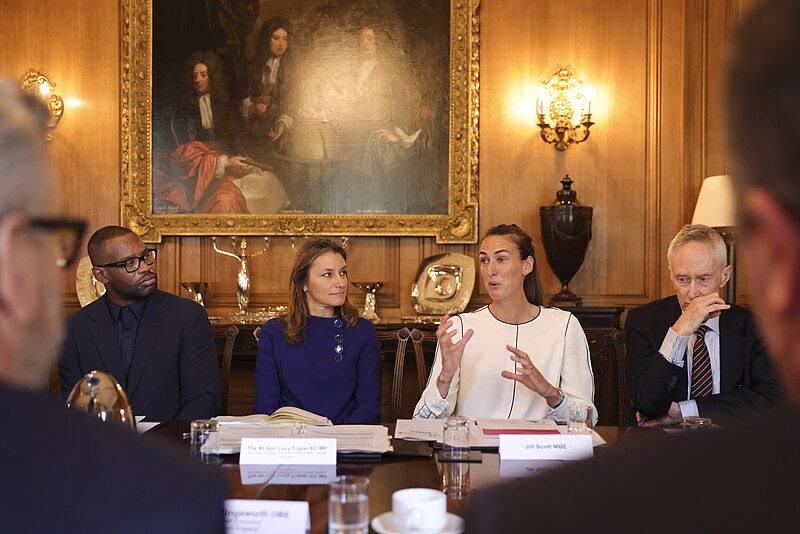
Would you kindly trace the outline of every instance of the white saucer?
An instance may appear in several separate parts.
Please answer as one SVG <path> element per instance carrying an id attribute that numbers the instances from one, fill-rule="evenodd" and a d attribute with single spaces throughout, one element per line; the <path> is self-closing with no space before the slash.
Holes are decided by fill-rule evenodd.
<path id="1" fill-rule="evenodd" d="M 393 513 L 390 511 L 375 517 L 371 522 L 371 527 L 380 534 L 403 534 L 403 531 L 398 529 L 394 522 Z M 442 529 L 434 532 L 430 532 L 430 534 L 459 534 L 463 532 L 464 528 L 464 520 L 459 516 L 451 513 L 447 513 L 445 526 Z"/>

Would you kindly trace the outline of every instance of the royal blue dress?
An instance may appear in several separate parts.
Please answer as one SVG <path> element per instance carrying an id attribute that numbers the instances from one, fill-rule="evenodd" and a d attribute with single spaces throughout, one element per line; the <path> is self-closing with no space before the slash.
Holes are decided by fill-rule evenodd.
<path id="1" fill-rule="evenodd" d="M 307 321 L 305 340 L 298 344 L 287 344 L 280 319 L 270 319 L 261 330 L 256 368 L 256 413 L 270 414 L 280 407 L 293 406 L 327 417 L 335 424 L 374 424 L 379 422 L 381 407 L 381 377 L 377 338 L 373 324 L 361 317 L 354 327 L 348 328 L 342 317 L 324 318 L 310 316 Z"/>

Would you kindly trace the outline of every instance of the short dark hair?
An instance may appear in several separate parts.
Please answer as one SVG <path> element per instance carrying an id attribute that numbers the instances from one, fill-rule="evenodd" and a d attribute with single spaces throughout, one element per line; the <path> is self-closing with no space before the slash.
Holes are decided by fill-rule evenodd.
<path id="1" fill-rule="evenodd" d="M 532 271 L 525 277 L 523 286 L 527 300 L 531 303 L 537 305 L 542 305 L 543 301 L 543 291 L 538 266 L 538 262 L 535 255 L 535 248 L 532 242 L 532 238 L 523 230 L 515 224 L 501 224 L 492 227 L 488 230 L 481 240 L 482 241 L 490 236 L 507 236 L 513 241 L 517 248 L 519 253 L 520 259 L 525 260 L 529 257 L 533 257 L 534 263 Z"/>
<path id="2" fill-rule="evenodd" d="M 733 174 L 739 193 L 753 187 L 764 188 L 795 220 L 800 221 L 800 180 L 796 177 L 800 165 L 800 125 L 797 118 L 800 112 L 800 1 L 775 0 L 756 10 L 741 24 L 735 35 L 727 83 L 728 117 L 731 151 L 736 159 L 736 168 Z"/>
<path id="3" fill-rule="evenodd" d="M 96 266 L 100 256 L 103 252 L 108 241 L 135 233 L 127 228 L 114 225 L 110 225 L 99 229 L 93 233 L 88 242 L 87 247 L 88 254 L 91 260 L 92 264 Z"/>

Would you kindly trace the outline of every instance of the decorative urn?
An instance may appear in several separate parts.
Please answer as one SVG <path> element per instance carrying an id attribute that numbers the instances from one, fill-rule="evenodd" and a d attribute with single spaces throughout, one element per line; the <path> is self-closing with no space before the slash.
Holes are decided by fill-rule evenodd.
<path id="1" fill-rule="evenodd" d="M 577 193 L 571 188 L 573 181 L 568 174 L 561 181 L 563 188 L 556 193 L 556 200 L 552 205 L 540 207 L 540 215 L 542 239 L 548 263 L 562 285 L 561 291 L 550 299 L 550 306 L 581 306 L 582 299 L 569 290 L 568 285 L 583 263 L 589 242 L 592 236 L 592 207 L 581 205 L 577 200 Z"/>

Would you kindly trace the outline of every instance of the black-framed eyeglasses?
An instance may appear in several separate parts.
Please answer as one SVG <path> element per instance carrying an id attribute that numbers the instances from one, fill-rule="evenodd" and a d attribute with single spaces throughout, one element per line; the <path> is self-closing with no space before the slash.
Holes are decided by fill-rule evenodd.
<path id="1" fill-rule="evenodd" d="M 146 249 L 142 256 L 136 256 L 120 261 L 101 265 L 97 265 L 94 267 L 101 267 L 105 268 L 112 267 L 120 267 L 125 269 L 129 273 L 136 272 L 140 267 L 142 261 L 147 265 L 151 265 L 155 263 L 157 255 L 156 249 Z"/>
<path id="2" fill-rule="evenodd" d="M 73 264 L 77 258 L 80 246 L 82 242 L 86 226 L 86 222 L 80 219 L 35 217 L 29 220 L 28 224 L 32 228 L 54 234 L 56 238 L 56 248 L 55 253 L 56 265 L 61 268 L 65 268 Z"/>

